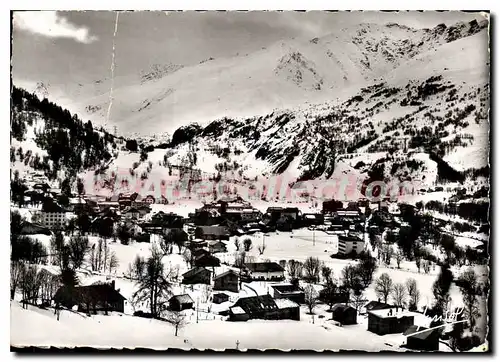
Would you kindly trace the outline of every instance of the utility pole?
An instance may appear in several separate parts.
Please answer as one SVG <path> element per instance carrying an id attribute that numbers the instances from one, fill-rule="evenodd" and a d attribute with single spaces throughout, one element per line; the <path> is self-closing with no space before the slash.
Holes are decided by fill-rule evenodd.
<path id="1" fill-rule="evenodd" d="M 196 323 L 198 323 L 199 319 L 199 297 L 197 297 L 197 301 L 196 314 Z"/>

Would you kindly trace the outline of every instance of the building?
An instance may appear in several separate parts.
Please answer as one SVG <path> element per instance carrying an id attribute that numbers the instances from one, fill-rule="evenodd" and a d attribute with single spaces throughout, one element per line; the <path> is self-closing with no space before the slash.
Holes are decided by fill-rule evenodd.
<path id="1" fill-rule="evenodd" d="M 246 313 L 244 309 L 238 306 L 234 306 L 236 307 L 231 307 L 229 310 L 229 321 L 248 321 L 251 317 Z"/>
<path id="2" fill-rule="evenodd" d="M 389 309 L 384 309 L 372 310 L 368 312 L 368 331 L 381 335 L 398 333 L 402 333 L 415 323 L 413 313 L 396 308 L 391 308 Z"/>
<path id="3" fill-rule="evenodd" d="M 220 260 L 216 257 L 212 255 L 208 254 L 204 254 L 198 256 L 194 258 L 194 265 L 198 267 L 210 267 L 214 268 L 220 266 Z"/>
<path id="4" fill-rule="evenodd" d="M 341 235 L 338 236 L 338 253 L 345 255 L 349 254 L 353 252 L 357 254 L 361 253 L 364 249 L 365 245 L 364 246 L 364 241 L 360 238 L 351 234 L 345 235 L 347 236 Z"/>
<path id="5" fill-rule="evenodd" d="M 324 201 L 322 205 L 322 210 L 323 214 L 330 214 L 335 212 L 338 210 L 343 208 L 343 204 L 341 201 L 333 200 L 326 200 L 328 201 Z"/>
<path id="6" fill-rule="evenodd" d="M 195 238 L 206 240 L 229 240 L 230 235 L 228 231 L 225 227 L 219 226 L 198 226 L 195 230 Z"/>
<path id="7" fill-rule="evenodd" d="M 245 266 L 248 278 L 251 280 L 284 280 L 284 268 L 275 262 L 261 262 L 259 263 L 246 263 Z"/>
<path id="8" fill-rule="evenodd" d="M 192 285 L 193 284 L 205 284 L 210 285 L 211 273 L 210 271 L 202 267 L 195 267 L 190 270 L 182 275 L 183 279 L 182 284 Z"/>
<path id="9" fill-rule="evenodd" d="M 280 299 L 287 299 L 291 300 L 296 303 L 303 304 L 305 300 L 305 295 L 304 291 L 297 286 L 290 284 L 280 284 L 276 285 L 271 285 L 271 289 L 273 292 L 273 297 L 275 300 Z"/>
<path id="10" fill-rule="evenodd" d="M 441 328 L 429 329 L 425 327 L 421 327 L 413 325 L 408 328 L 403 334 L 407 337 L 407 342 L 405 347 L 409 349 L 423 351 L 439 351 L 439 343 Z"/>
<path id="11" fill-rule="evenodd" d="M 155 197 L 152 195 L 148 195 L 143 199 L 144 203 L 145 203 L 150 205 L 155 203 L 156 201 Z"/>
<path id="12" fill-rule="evenodd" d="M 213 290 L 226 290 L 237 293 L 239 290 L 239 276 L 236 272 L 232 270 L 227 271 L 214 277 L 214 285 Z"/>
<path id="13" fill-rule="evenodd" d="M 125 209 L 121 211 L 121 215 L 127 218 L 137 219 L 140 217 L 140 213 L 138 209 L 134 207 L 126 207 Z"/>
<path id="14" fill-rule="evenodd" d="M 395 306 L 385 303 L 378 301 L 371 301 L 363 307 L 364 313 L 366 313 L 372 310 L 387 309 L 391 308 L 395 308 Z"/>
<path id="15" fill-rule="evenodd" d="M 65 286 L 59 288 L 53 299 L 55 303 L 70 309 L 77 304 L 79 311 L 85 311 L 88 313 L 100 311 L 109 312 L 114 311 L 123 313 L 125 298 L 115 288 L 115 282 L 113 281 L 109 284 L 94 284 L 92 285 L 69 288 Z"/>
<path id="16" fill-rule="evenodd" d="M 332 308 L 332 319 L 339 322 L 343 325 L 357 324 L 357 313 L 356 309 L 348 305 L 342 304 L 335 304 Z"/>
<path id="17" fill-rule="evenodd" d="M 227 294 L 223 293 L 217 293 L 213 295 L 212 302 L 216 304 L 218 304 L 223 303 L 229 301 L 229 297 Z"/>
<path id="18" fill-rule="evenodd" d="M 323 214 L 315 213 L 306 213 L 302 215 L 302 225 L 305 226 L 316 226 L 323 225 L 325 220 L 324 216 Z"/>
<path id="19" fill-rule="evenodd" d="M 169 309 L 172 311 L 181 311 L 187 309 L 194 309 L 194 302 L 192 298 L 187 294 L 182 294 L 184 295 L 176 295 L 170 298 L 169 301 Z"/>
<path id="20" fill-rule="evenodd" d="M 227 252 L 227 247 L 225 243 L 221 241 L 209 241 L 208 244 L 209 252 L 212 253 L 223 253 Z"/>
<path id="21" fill-rule="evenodd" d="M 27 222 L 23 222 L 21 226 L 20 234 L 23 235 L 35 235 L 37 234 L 52 235 L 51 231 L 47 228 L 39 224 Z"/>
<path id="22" fill-rule="evenodd" d="M 64 209 L 58 205 L 53 202 L 45 202 L 42 207 L 40 214 L 40 224 L 45 227 L 51 230 L 61 230 L 65 228 L 66 224 L 66 214 Z"/>
<path id="23" fill-rule="evenodd" d="M 280 299 L 275 301 L 269 294 L 249 297 L 239 298 L 232 308 L 239 307 L 249 316 L 249 319 L 257 319 L 280 320 L 285 319 L 300 320 L 300 310 L 299 305 L 287 299 Z"/>
<path id="24" fill-rule="evenodd" d="M 161 211 L 156 213 L 151 217 L 151 223 L 153 224 L 162 226 L 166 228 L 183 228 L 184 226 L 184 220 L 182 216 L 176 214 L 171 212 L 167 213 Z"/>
<path id="25" fill-rule="evenodd" d="M 280 207 L 268 207 L 267 211 L 266 209 L 266 214 L 270 217 L 272 221 L 276 222 L 280 219 L 284 219 L 289 218 L 294 221 L 300 220 L 299 219 L 301 214 L 299 209 L 295 207 L 288 207 L 284 208 Z"/>

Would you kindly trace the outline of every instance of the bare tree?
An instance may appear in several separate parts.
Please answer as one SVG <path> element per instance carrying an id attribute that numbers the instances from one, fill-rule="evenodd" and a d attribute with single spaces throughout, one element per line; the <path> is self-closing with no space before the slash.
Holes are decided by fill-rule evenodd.
<path id="1" fill-rule="evenodd" d="M 133 293 L 132 298 L 135 303 L 147 301 L 149 302 L 151 314 L 155 317 L 159 317 L 161 312 L 165 309 L 165 304 L 171 294 L 171 285 L 169 273 L 165 273 L 164 266 L 162 262 L 162 253 L 157 248 L 153 247 L 151 251 L 151 256 L 147 259 L 145 268 L 142 275 L 140 275 L 137 283 L 139 288 Z"/>
<path id="2" fill-rule="evenodd" d="M 252 249 L 252 240 L 250 238 L 246 238 L 243 241 L 244 249 L 247 253 L 248 252 Z"/>
<path id="3" fill-rule="evenodd" d="M 417 287 L 417 283 L 415 279 L 411 278 L 408 278 L 406 282 L 406 286 L 409 299 L 409 310 L 414 311 L 418 309 L 418 305 L 420 298 L 420 293 Z"/>
<path id="4" fill-rule="evenodd" d="M 144 275 L 145 271 L 146 263 L 145 259 L 139 255 L 136 255 L 136 256 L 132 264 L 129 264 L 128 271 L 128 275 L 130 279 L 135 280 L 139 280 L 142 275 Z"/>
<path id="5" fill-rule="evenodd" d="M 239 238 L 236 237 L 234 240 L 234 244 L 236 248 L 237 253 L 240 249 L 241 245 Z"/>
<path id="6" fill-rule="evenodd" d="M 262 244 L 258 245 L 257 249 L 259 253 L 259 255 L 263 255 L 265 250 L 266 250 L 266 248 L 265 244 Z"/>
<path id="7" fill-rule="evenodd" d="M 458 285 L 463 297 L 463 301 L 465 308 L 465 310 L 469 320 L 469 327 L 472 332 L 475 325 L 475 318 L 479 317 L 479 312 L 477 296 L 481 294 L 481 287 L 477 281 L 477 276 L 473 268 L 470 268 L 462 274 L 457 281 L 457 285 Z"/>
<path id="8" fill-rule="evenodd" d="M 418 273 L 420 273 L 421 265 L 421 258 L 419 257 L 415 257 L 415 262 L 417 267 Z"/>
<path id="9" fill-rule="evenodd" d="M 352 299 L 351 299 L 355 309 L 358 312 L 362 306 L 366 304 L 367 301 L 364 295 L 364 288 L 360 287 L 361 288 L 357 288 L 353 289 L 352 295 Z"/>
<path id="10" fill-rule="evenodd" d="M 359 284 L 361 284 L 361 279 L 358 272 L 358 268 L 355 266 L 350 264 L 346 266 L 345 266 L 342 271 L 342 275 L 340 280 L 343 286 L 344 286 L 348 289 L 354 289 Z"/>
<path id="11" fill-rule="evenodd" d="M 395 257 L 398 269 L 400 268 L 400 264 L 404 259 L 404 255 L 403 253 L 399 248 L 395 254 Z"/>
<path id="12" fill-rule="evenodd" d="M 69 256 L 72 263 L 74 269 L 79 269 L 82 265 L 89 247 L 89 242 L 87 237 L 79 235 L 71 236 L 69 243 Z"/>
<path id="13" fill-rule="evenodd" d="M 383 259 L 385 264 L 390 265 L 392 257 L 394 253 L 393 247 L 390 245 L 384 245 L 382 249 L 382 251 Z"/>
<path id="14" fill-rule="evenodd" d="M 111 272 L 115 271 L 115 273 L 119 265 L 119 261 L 114 251 L 112 251 L 109 257 L 108 264 L 108 268 L 109 272 Z"/>
<path id="15" fill-rule="evenodd" d="M 318 300 L 318 294 L 312 285 L 308 285 L 305 290 L 305 303 L 307 306 L 309 310 L 309 314 L 313 314 L 314 309 L 317 304 Z"/>
<path id="16" fill-rule="evenodd" d="M 40 271 L 39 275 L 40 279 L 40 297 L 43 303 L 50 303 L 57 290 L 58 284 L 59 284 L 58 277 L 47 272 L 41 273 Z"/>
<path id="17" fill-rule="evenodd" d="M 393 282 L 391 278 L 387 273 L 382 273 L 376 281 L 375 287 L 375 291 L 378 297 L 383 299 L 385 304 L 386 302 L 387 304 L 387 300 L 393 288 Z"/>
<path id="18" fill-rule="evenodd" d="M 292 259 L 288 261 L 287 266 L 287 270 L 291 280 L 299 279 L 302 277 L 303 265 L 302 263 L 293 259 Z"/>
<path id="19" fill-rule="evenodd" d="M 23 269 L 23 273 L 20 282 L 20 288 L 22 292 L 22 302 L 23 308 L 27 308 L 28 303 L 34 299 L 34 294 L 35 289 L 38 289 L 38 285 L 39 281 L 37 279 L 37 267 L 34 265 L 28 266 Z"/>
<path id="20" fill-rule="evenodd" d="M 321 273 L 324 283 L 327 284 L 332 277 L 332 269 L 329 267 L 325 265 L 322 265 L 321 269 Z"/>
<path id="21" fill-rule="evenodd" d="M 184 260 L 190 269 L 193 261 L 192 253 L 189 249 L 185 249 L 182 255 Z"/>
<path id="22" fill-rule="evenodd" d="M 362 283 L 364 287 L 368 287 L 371 283 L 373 279 L 373 275 L 377 267 L 376 259 L 369 255 L 366 254 L 361 257 L 361 259 L 357 267 L 357 271 Z"/>
<path id="23" fill-rule="evenodd" d="M 91 267 L 93 271 L 105 271 L 108 265 L 110 253 L 109 248 L 105 239 L 100 237 L 96 244 L 93 245 L 91 249 L 90 254 Z"/>
<path id="24" fill-rule="evenodd" d="M 184 327 L 187 323 L 186 316 L 182 313 L 181 312 L 169 311 L 167 315 L 167 321 L 173 325 L 175 329 L 175 336 L 178 336 L 178 331 Z"/>
<path id="25" fill-rule="evenodd" d="M 245 265 L 246 261 L 246 253 L 244 250 L 236 253 L 235 254 L 235 266 L 239 268 L 241 268 Z"/>
<path id="26" fill-rule="evenodd" d="M 10 299 L 13 300 L 15 296 L 15 294 L 18 288 L 22 283 L 22 279 L 24 275 L 25 271 L 25 264 L 21 262 L 17 261 L 11 261 L 10 280 Z"/>
<path id="27" fill-rule="evenodd" d="M 428 274 L 430 271 L 430 264 L 428 260 L 423 260 L 422 263 L 422 267 L 424 271 L 425 274 Z"/>
<path id="28" fill-rule="evenodd" d="M 312 282 L 316 283 L 319 279 L 322 264 L 318 258 L 314 257 L 308 257 L 305 261 L 303 267 L 304 275 L 304 279 L 308 281 L 308 282 Z"/>
<path id="29" fill-rule="evenodd" d="M 392 297 L 396 306 L 400 307 L 404 307 L 406 305 L 407 293 L 406 286 L 401 283 L 396 283 L 393 288 L 392 291 Z"/>

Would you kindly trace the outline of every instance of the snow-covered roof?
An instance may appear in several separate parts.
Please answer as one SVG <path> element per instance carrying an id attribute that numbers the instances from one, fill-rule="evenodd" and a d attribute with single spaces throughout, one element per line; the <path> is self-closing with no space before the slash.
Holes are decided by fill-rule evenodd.
<path id="1" fill-rule="evenodd" d="M 244 314 L 246 313 L 241 307 L 237 306 L 235 307 L 230 308 L 231 312 L 234 314 Z"/>
<path id="2" fill-rule="evenodd" d="M 181 295 L 173 296 L 172 299 L 176 299 L 179 303 L 183 304 L 188 303 L 192 303 L 194 302 L 192 298 L 191 298 L 189 294 L 185 294 Z"/>
<path id="3" fill-rule="evenodd" d="M 400 307 L 396 313 L 396 308 L 386 308 L 388 309 L 384 309 L 372 310 L 368 312 L 383 318 L 391 318 L 393 317 L 400 318 L 408 316 L 413 316 L 414 318 L 416 313 L 412 312 L 410 312 L 407 310 L 402 310 Z M 391 311 L 392 309 L 392 315 L 390 315 Z"/>
<path id="4" fill-rule="evenodd" d="M 296 303 L 288 299 L 284 298 L 282 299 L 275 299 L 275 302 L 277 306 L 279 309 L 290 308 L 298 307 L 300 306 Z"/>

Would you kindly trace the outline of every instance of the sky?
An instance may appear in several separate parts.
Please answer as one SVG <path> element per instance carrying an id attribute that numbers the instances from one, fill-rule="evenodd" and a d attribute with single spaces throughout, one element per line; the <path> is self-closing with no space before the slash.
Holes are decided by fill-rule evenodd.
<path id="1" fill-rule="evenodd" d="M 306 12 L 256 12 L 193 12 L 120 12 L 116 23 L 117 13 L 109 11 L 76 11 L 70 12 L 35 11 L 31 12 L 15 12 L 13 18 L 12 49 L 12 75 L 14 83 L 42 81 L 51 84 L 64 84 L 68 82 L 89 83 L 110 77 L 113 45 L 115 49 L 115 76 L 137 74 L 150 69 L 152 65 L 169 63 L 188 66 L 209 58 L 229 57 L 258 50 L 279 41 L 290 39 L 308 39 L 328 34 L 359 23 L 380 23 L 395 22 L 416 28 L 431 28 L 440 23 L 450 24 L 482 18 L 477 14 L 465 13 L 456 11 L 450 12 L 329 12 L 310 11 Z"/>

